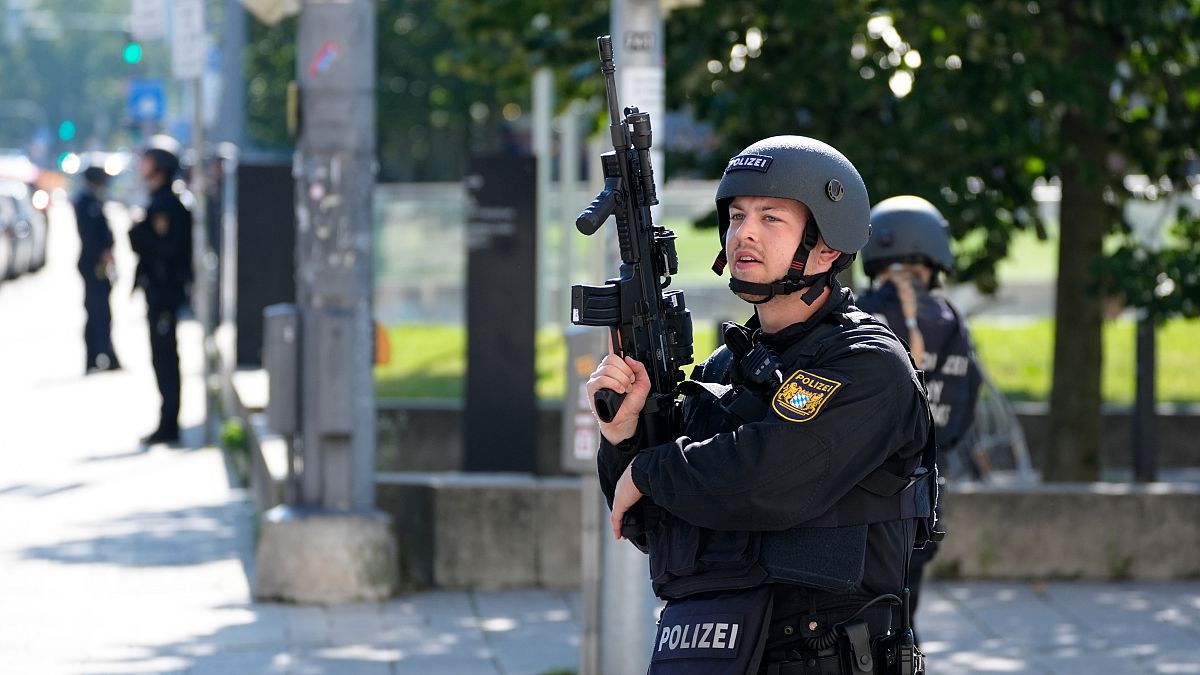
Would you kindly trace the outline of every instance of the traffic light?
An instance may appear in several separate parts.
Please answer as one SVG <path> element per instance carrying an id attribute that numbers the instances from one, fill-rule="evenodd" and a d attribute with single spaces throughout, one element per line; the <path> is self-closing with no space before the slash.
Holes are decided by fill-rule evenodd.
<path id="1" fill-rule="evenodd" d="M 133 65 L 138 63 L 142 60 L 143 54 L 143 49 L 142 45 L 131 37 L 127 37 L 122 53 L 123 60 L 128 64 Z"/>
<path id="2" fill-rule="evenodd" d="M 57 130 L 59 139 L 63 141 L 70 141 L 75 137 L 77 130 L 75 123 L 72 120 L 68 119 L 61 122 Z"/>

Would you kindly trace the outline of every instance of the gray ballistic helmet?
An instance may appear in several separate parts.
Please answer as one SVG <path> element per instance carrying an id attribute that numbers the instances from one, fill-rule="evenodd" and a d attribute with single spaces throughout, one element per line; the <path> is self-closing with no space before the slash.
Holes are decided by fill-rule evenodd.
<path id="1" fill-rule="evenodd" d="M 867 275 L 873 277 L 893 263 L 914 262 L 924 263 L 936 271 L 951 272 L 955 269 L 955 260 L 951 248 L 947 221 L 933 204 L 920 197 L 907 195 L 889 198 L 878 203 L 871 211 L 872 236 L 861 252 L 864 269 Z"/>
<path id="2" fill-rule="evenodd" d="M 729 223 L 729 203 L 738 196 L 756 196 L 786 198 L 802 202 L 811 212 L 817 228 L 806 228 L 805 236 L 795 255 L 793 267 L 786 278 L 772 284 L 751 284 L 732 279 L 730 286 L 734 291 L 768 296 L 791 293 L 806 287 L 812 290 L 804 296 L 810 303 L 832 279 L 833 275 L 848 266 L 856 253 L 868 240 L 870 232 L 870 202 L 864 182 L 856 168 L 844 155 L 828 144 L 808 137 L 789 135 L 766 138 L 751 145 L 729 160 L 717 190 L 716 199 L 721 250 L 713 269 L 720 275 L 726 264 L 724 246 Z M 816 242 L 818 229 L 828 246 L 843 253 L 830 272 L 817 275 L 803 275 L 803 266 Z"/>

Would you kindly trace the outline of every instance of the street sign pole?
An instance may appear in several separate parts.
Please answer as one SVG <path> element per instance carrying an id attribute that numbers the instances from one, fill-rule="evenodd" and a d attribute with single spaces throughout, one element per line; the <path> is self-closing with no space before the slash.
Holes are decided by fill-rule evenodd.
<path id="1" fill-rule="evenodd" d="M 301 126 L 295 163 L 297 228 L 296 245 L 296 297 L 301 316 L 301 391 L 303 476 L 301 482 L 303 504 L 347 511 L 368 511 L 374 508 L 375 406 L 373 372 L 372 194 L 375 182 L 374 3 L 366 0 L 308 0 L 303 6 L 298 26 L 297 80 L 300 86 Z"/>
<path id="2" fill-rule="evenodd" d="M 255 573 L 256 595 L 298 602 L 337 602 L 387 599 L 395 590 L 398 579 L 398 558 L 391 516 L 375 509 L 375 424 L 372 244 L 372 197 L 375 184 L 375 5 L 370 0 L 306 0 L 298 21 L 297 72 L 300 111 L 299 140 L 294 160 L 296 229 L 295 248 L 299 354 L 297 423 L 293 466 L 298 473 L 296 504 L 276 506 L 263 516 Z"/>

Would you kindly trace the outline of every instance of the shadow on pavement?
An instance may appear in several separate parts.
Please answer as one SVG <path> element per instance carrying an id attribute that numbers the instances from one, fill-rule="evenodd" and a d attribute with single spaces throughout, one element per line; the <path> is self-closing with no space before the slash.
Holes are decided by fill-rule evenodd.
<path id="1" fill-rule="evenodd" d="M 248 519 L 248 510 L 242 502 L 213 506 L 189 508 L 172 511 L 139 513 L 115 519 L 101 519 L 95 522 L 96 536 L 84 539 L 69 540 L 25 549 L 20 554 L 23 559 L 39 559 L 71 564 L 100 563 L 139 567 L 162 566 L 189 566 L 217 560 L 241 558 L 243 545 L 239 542 L 239 526 L 234 523 Z"/>

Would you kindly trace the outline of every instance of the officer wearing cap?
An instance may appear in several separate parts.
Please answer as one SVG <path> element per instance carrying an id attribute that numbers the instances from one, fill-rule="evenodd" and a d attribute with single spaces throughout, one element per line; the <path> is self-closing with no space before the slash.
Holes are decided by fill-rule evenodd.
<path id="1" fill-rule="evenodd" d="M 898 196 L 881 201 L 871 211 L 872 236 L 862 251 L 862 265 L 872 285 L 859 300 L 858 306 L 888 324 L 899 337 L 908 343 L 913 358 L 923 372 L 936 431 L 941 466 L 950 468 L 949 475 L 980 478 L 981 469 L 966 444 L 982 379 L 965 321 L 946 299 L 937 293 L 943 274 L 952 274 L 955 266 L 946 219 L 931 202 L 916 196 Z M 923 571 L 938 549 L 934 543 L 914 553 L 911 572 L 912 606 L 916 608 Z"/>
<path id="2" fill-rule="evenodd" d="M 613 535 L 620 536 L 625 512 L 654 505 L 657 516 L 634 540 L 650 554 L 650 572 L 655 592 L 666 601 L 653 644 L 650 673 L 923 673 L 923 659 L 912 644 L 904 600 L 909 557 L 914 546 L 936 536 L 933 425 L 920 379 L 902 343 L 883 323 L 856 308 L 853 295 L 835 279 L 868 240 L 870 202 L 862 179 L 847 157 L 823 142 L 801 136 L 777 136 L 754 143 L 729 161 L 715 196 L 722 249 L 713 268 L 719 274 L 730 267 L 730 289 L 755 309 L 746 325 L 724 324 L 725 345 L 697 367 L 682 389 L 682 425 L 676 441 L 653 447 L 639 441 L 638 416 L 649 387 L 643 364 L 609 354 L 588 380 L 589 394 L 606 387 L 627 394 L 612 422 L 600 424 L 602 439 L 597 461 L 602 488 L 611 503 Z"/>
<path id="3" fill-rule="evenodd" d="M 154 432 L 142 439 L 142 444 L 173 443 L 179 441 L 180 376 L 176 332 L 178 310 L 186 301 L 187 289 L 192 279 L 192 216 L 172 189 L 172 183 L 180 167 L 178 157 L 169 150 L 152 148 L 143 153 L 139 166 L 141 174 L 151 194 L 144 218 L 132 227 L 129 234 L 131 245 L 139 260 L 135 274 L 135 285 L 144 291 L 147 304 L 152 361 L 161 398 L 160 421 Z"/>
<path id="4" fill-rule="evenodd" d="M 103 210 L 109 176 L 101 167 L 89 167 L 83 172 L 84 186 L 72 201 L 81 244 L 78 268 L 84 283 L 84 304 L 87 316 L 84 332 L 86 355 L 85 374 L 121 368 L 111 340 L 111 312 L 109 299 L 112 287 L 113 253 L 113 235 Z"/>

